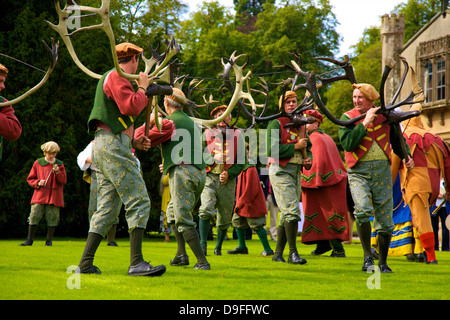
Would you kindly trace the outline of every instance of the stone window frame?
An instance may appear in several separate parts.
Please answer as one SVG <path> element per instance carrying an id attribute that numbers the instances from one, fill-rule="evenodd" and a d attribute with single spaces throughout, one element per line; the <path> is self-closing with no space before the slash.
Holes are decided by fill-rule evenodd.
<path id="1" fill-rule="evenodd" d="M 416 57 L 416 64 L 418 67 L 418 79 L 423 89 L 427 99 L 422 105 L 423 114 L 428 118 L 427 126 L 432 127 L 432 121 L 431 117 L 433 113 L 438 113 L 440 117 L 440 124 L 445 125 L 444 117 L 446 109 L 450 108 L 450 85 L 449 81 L 450 69 L 450 35 L 446 35 L 446 36 L 425 42 L 421 42 L 417 48 Z M 445 66 L 443 73 L 445 78 L 444 99 L 437 100 L 438 92 L 437 75 L 438 77 L 438 63 L 444 60 Z M 430 61 L 432 65 L 431 87 L 428 92 L 425 81 L 427 65 Z M 429 92 L 431 92 L 431 97 L 429 97 Z"/>

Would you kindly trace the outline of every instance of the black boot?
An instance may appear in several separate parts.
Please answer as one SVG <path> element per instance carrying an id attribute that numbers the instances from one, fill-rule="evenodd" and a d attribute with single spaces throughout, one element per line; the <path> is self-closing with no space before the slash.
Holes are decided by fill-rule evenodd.
<path id="1" fill-rule="evenodd" d="M 334 240 L 330 240 L 329 242 L 333 250 L 330 256 L 333 257 L 346 257 L 345 252 L 345 250 L 340 239 L 332 239 Z"/>
<path id="2" fill-rule="evenodd" d="M 116 242 L 115 243 L 115 238 L 117 227 L 117 225 L 113 225 L 107 235 L 107 246 L 118 246 Z"/>
<path id="3" fill-rule="evenodd" d="M 24 242 L 19 244 L 19 246 L 31 246 L 33 244 L 34 234 L 35 236 L 35 231 L 37 227 L 37 225 L 29 225 L 28 234 L 27 240 Z"/>
<path id="4" fill-rule="evenodd" d="M 271 261 L 286 262 L 284 258 L 283 259 L 283 254 L 287 240 L 286 236 L 285 227 L 280 225 L 277 229 L 277 240 L 276 247 L 274 255 Z"/>
<path id="5" fill-rule="evenodd" d="M 81 273 L 91 274 L 92 273 L 97 274 L 101 274 L 100 270 L 95 266 L 93 264 L 94 259 L 96 251 L 101 242 L 103 238 L 100 234 L 94 233 L 88 233 L 88 235 L 84 251 L 81 259 L 79 264 L 80 272 Z"/>
<path id="6" fill-rule="evenodd" d="M 45 246 L 52 246 L 52 241 L 55 229 L 55 227 L 48 227 L 47 230 L 47 239 L 45 243 Z"/>
<path id="7" fill-rule="evenodd" d="M 378 233 L 378 237 L 379 257 L 380 255 L 379 262 L 379 267 L 381 272 L 386 273 L 392 273 L 392 271 L 387 265 L 387 258 L 389 250 L 389 248 L 391 240 L 391 235 L 389 234 L 384 234 Z"/>
<path id="8" fill-rule="evenodd" d="M 288 263 L 295 264 L 303 264 L 307 263 L 306 259 L 301 258 L 298 253 L 296 244 L 298 231 L 298 221 L 294 221 L 290 222 L 285 222 L 285 229 L 287 241 L 289 245 L 289 254 Z"/>
<path id="9" fill-rule="evenodd" d="M 210 270 L 210 265 L 206 259 L 206 258 L 204 254 L 200 243 L 200 239 L 197 230 L 193 228 L 191 229 L 187 229 L 183 232 L 183 236 L 186 242 L 196 257 L 197 259 L 197 263 L 194 267 L 194 269 L 197 269 Z"/>
<path id="10" fill-rule="evenodd" d="M 358 234 L 360 239 L 364 254 L 364 262 L 362 268 L 363 271 L 367 271 L 367 269 L 374 265 L 374 263 L 370 244 L 371 238 L 371 225 L 370 221 L 362 224 L 356 223 Z"/>
<path id="11" fill-rule="evenodd" d="M 133 276 L 159 276 L 165 273 L 166 269 L 165 265 L 161 265 L 154 267 L 147 262 L 143 260 L 142 249 L 143 236 L 146 229 L 140 228 L 136 228 L 131 231 L 130 236 L 130 266 L 128 270 L 128 275 Z"/>
<path id="12" fill-rule="evenodd" d="M 186 253 L 185 245 L 186 243 L 184 237 L 181 233 L 179 233 L 177 228 L 174 223 L 170 225 L 172 230 L 173 230 L 177 244 L 177 252 L 175 258 L 170 261 L 170 265 L 177 266 L 189 265 L 189 261 L 188 257 Z"/>

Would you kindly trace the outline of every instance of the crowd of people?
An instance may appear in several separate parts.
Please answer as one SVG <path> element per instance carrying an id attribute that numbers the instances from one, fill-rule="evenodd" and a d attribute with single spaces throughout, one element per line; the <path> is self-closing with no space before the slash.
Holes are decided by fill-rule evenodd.
<path id="1" fill-rule="evenodd" d="M 430 212 L 437 199 L 450 201 L 450 151 L 448 145 L 439 137 L 423 127 L 419 116 L 404 124 L 403 136 L 398 134 L 395 127 L 385 123 L 385 118 L 374 104 L 380 95 L 371 84 L 353 84 L 353 108 L 342 115 L 342 121 L 365 115 L 353 125 L 339 127 L 339 137 L 346 157 L 343 162 L 334 140 L 322 130 L 323 116 L 318 110 L 307 110 L 304 115 L 314 119 L 314 123 L 298 127 L 288 125 L 291 121 L 287 115 L 298 107 L 297 94 L 290 90 L 280 97 L 279 108 L 285 115 L 271 121 L 267 129 L 268 178 L 259 175 L 256 166 L 249 161 L 250 149 L 240 129 L 230 126 L 231 116 L 202 131 L 184 111 L 183 92 L 175 88 L 163 98 L 166 116 L 158 127 L 153 116 L 148 124 L 135 128 L 134 119 L 148 106 L 147 92 L 152 80 L 142 71 L 136 81 L 137 90 L 114 69 L 105 73 L 98 82 L 93 107 L 88 122 L 88 132 L 95 136 L 78 158 L 78 165 L 84 172 L 83 178 L 90 183 L 89 230 L 84 250 L 79 263 L 80 273 L 101 274 L 100 269 L 93 263 L 101 240 L 106 237 L 109 245 L 114 246 L 119 214 L 123 205 L 130 238 L 130 263 L 128 274 L 132 276 L 160 276 L 166 272 L 165 265 L 153 266 L 145 260 L 142 251 L 142 243 L 150 211 L 150 199 L 134 149 L 147 151 L 158 146 L 161 150 L 162 219 L 161 224 L 168 242 L 170 232 L 174 234 L 177 244 L 176 256 L 169 262 L 173 267 L 190 265 L 186 242 L 195 257 L 194 269 L 209 270 L 207 243 L 212 223 L 217 227 L 217 237 L 213 255 L 222 255 L 222 245 L 231 226 L 236 230 L 238 246 L 227 254 L 247 254 L 246 233 L 250 229 L 257 235 L 263 248 L 262 256 L 272 256 L 272 261 L 286 263 L 284 252 L 288 244 L 287 263 L 302 265 L 308 262 L 298 254 L 299 223 L 302 222 L 301 243 L 317 245 L 312 254 L 318 255 L 330 251 L 332 257 L 346 257 L 343 242 L 351 240 L 354 222 L 361 242 L 363 260 L 362 271 L 373 269 L 376 258 L 381 272 L 393 272 L 387 263 L 394 229 L 394 182 L 398 171 L 402 198 L 411 211 L 415 259 L 436 265 L 436 225 Z M 32 246 L 36 228 L 44 214 L 48 229 L 46 245 L 51 246 L 54 231 L 59 222 L 59 209 L 64 206 L 63 187 L 67 180 L 63 162 L 55 157 L 60 150 L 57 142 L 49 141 L 42 145 L 43 156 L 35 161 L 27 180 L 34 192 L 31 202 L 28 236 L 21 246 Z M 116 48 L 120 68 L 127 73 L 136 74 L 142 49 L 132 43 L 120 43 Z M 14 141 L 20 136 L 21 126 L 11 106 L 0 108 L 0 137 Z M 209 114 L 212 119 L 222 118 L 227 106 L 222 104 Z M 8 70 L 0 64 L 0 90 L 4 88 Z M 448 230 L 442 224 L 443 236 L 443 248 L 448 249 Z M 179 144 L 185 134 L 192 138 L 180 148 Z M 376 232 L 376 252 L 371 244 L 373 232 Z M 400 138 L 406 143 L 407 155 L 402 151 Z M 198 223 L 193 215 L 198 202 Z M 276 242 L 274 251 L 267 237 Z M 446 212 L 438 211 L 442 220 Z M 266 229 L 269 214 L 270 228 Z"/>

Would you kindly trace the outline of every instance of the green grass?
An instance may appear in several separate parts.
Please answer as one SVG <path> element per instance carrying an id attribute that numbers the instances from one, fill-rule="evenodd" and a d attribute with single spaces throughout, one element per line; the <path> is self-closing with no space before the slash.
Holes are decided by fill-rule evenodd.
<path id="1" fill-rule="evenodd" d="M 223 256 L 211 255 L 216 241 L 212 241 L 208 243 L 209 253 L 208 258 L 212 269 L 208 271 L 191 269 L 196 260 L 188 248 L 191 264 L 187 267 L 171 267 L 168 262 L 176 253 L 176 243 L 172 237 L 169 243 L 162 242 L 162 238 L 145 239 L 143 246 L 144 258 L 154 265 L 163 264 L 167 265 L 167 272 L 161 277 L 131 277 L 126 274 L 129 264 L 129 239 L 118 239 L 119 247 L 108 247 L 103 241 L 97 252 L 95 263 L 102 271 L 103 275 L 80 275 L 80 289 L 68 289 L 67 282 L 71 274 L 67 273 L 67 267 L 78 264 L 85 245 L 85 239 L 54 239 L 52 247 L 45 247 L 43 239 L 36 239 L 32 247 L 19 247 L 20 240 L 0 240 L 0 300 L 39 300 L 43 299 L 62 300 L 116 300 L 302 300 L 306 299 L 321 300 L 345 299 L 350 300 L 408 300 L 412 299 L 427 300 L 450 300 L 450 252 L 437 252 L 438 266 L 407 262 L 404 257 L 390 257 L 388 261 L 394 274 L 380 274 L 380 289 L 368 289 L 367 280 L 371 275 L 361 271 L 362 259 L 362 250 L 359 244 L 345 245 L 347 258 L 330 258 L 328 253 L 323 256 L 312 256 L 310 253 L 315 247 L 303 245 L 298 237 L 298 246 L 300 255 L 308 260 L 307 265 L 294 265 L 272 262 L 270 257 L 261 257 L 262 246 L 256 236 L 251 240 L 247 240 L 250 255 L 229 255 L 225 252 L 238 246 L 236 240 L 224 241 Z M 276 242 L 270 242 L 274 249 Z"/>

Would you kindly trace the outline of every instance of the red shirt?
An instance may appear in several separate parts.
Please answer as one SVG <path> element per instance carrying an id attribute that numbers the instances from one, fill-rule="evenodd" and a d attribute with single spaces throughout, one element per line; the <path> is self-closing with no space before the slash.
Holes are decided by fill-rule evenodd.
<path id="1" fill-rule="evenodd" d="M 53 164 L 47 162 L 43 157 L 34 162 L 33 166 L 27 178 L 27 181 L 30 186 L 35 189 L 32 197 L 31 204 L 51 204 L 58 207 L 64 207 L 63 186 L 67 181 L 67 178 L 64 164 L 57 160 L 59 164 L 59 174 L 52 171 Z M 41 187 L 36 186 L 40 180 L 47 180 L 46 186 Z"/>
<path id="2" fill-rule="evenodd" d="M 14 114 L 14 109 L 10 106 L 0 107 L 0 136 L 3 136 L 6 140 L 13 141 L 18 139 L 22 132 L 22 126 L 17 118 Z M 1 102 L 6 102 L 8 99 L 3 99 L 5 100 Z"/>

